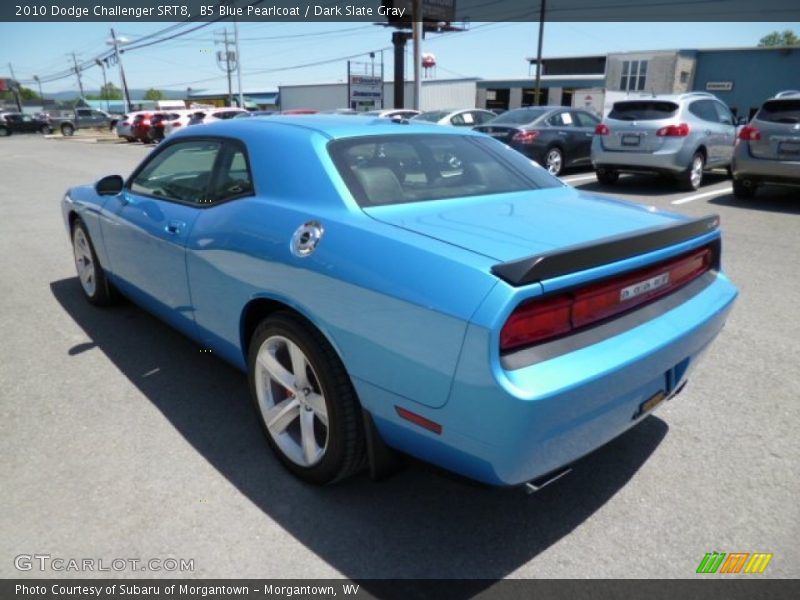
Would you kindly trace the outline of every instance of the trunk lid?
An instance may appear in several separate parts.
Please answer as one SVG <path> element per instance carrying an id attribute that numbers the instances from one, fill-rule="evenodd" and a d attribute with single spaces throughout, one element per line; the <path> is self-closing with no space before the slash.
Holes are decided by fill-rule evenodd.
<path id="1" fill-rule="evenodd" d="M 421 202 L 365 208 L 364 212 L 374 219 L 469 250 L 501 262 L 613 236 L 682 221 L 681 216 L 622 201 L 589 194 L 566 187 L 458 199 Z"/>

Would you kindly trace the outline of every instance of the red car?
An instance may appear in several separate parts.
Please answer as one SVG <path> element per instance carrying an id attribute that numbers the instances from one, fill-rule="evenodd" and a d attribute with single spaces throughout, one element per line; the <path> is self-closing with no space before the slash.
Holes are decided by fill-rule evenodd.
<path id="1" fill-rule="evenodd" d="M 131 124 L 131 133 L 133 138 L 144 143 L 149 143 L 150 141 L 148 135 L 151 125 L 152 113 L 142 113 L 135 116 Z"/>

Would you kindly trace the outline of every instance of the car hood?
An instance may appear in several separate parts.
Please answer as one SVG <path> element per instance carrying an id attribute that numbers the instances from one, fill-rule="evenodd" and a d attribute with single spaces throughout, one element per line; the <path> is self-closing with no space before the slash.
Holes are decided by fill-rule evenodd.
<path id="1" fill-rule="evenodd" d="M 376 220 L 427 236 L 480 254 L 499 261 L 506 261 L 617 235 L 673 223 L 684 220 L 682 216 L 648 207 L 577 191 L 569 186 L 488 196 L 420 202 L 365 208 L 364 212 Z"/>

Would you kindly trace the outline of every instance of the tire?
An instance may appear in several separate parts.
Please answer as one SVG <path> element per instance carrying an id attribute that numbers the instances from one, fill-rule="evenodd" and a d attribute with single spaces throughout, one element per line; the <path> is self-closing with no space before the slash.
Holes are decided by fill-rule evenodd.
<path id="1" fill-rule="evenodd" d="M 6 137 L 10 135 L 11 135 L 11 133 L 9 129 L 5 127 L 0 127 L 0 137 Z"/>
<path id="2" fill-rule="evenodd" d="M 597 179 L 599 183 L 607 185 L 612 185 L 618 182 L 619 176 L 619 172 L 605 169 L 598 169 L 595 174 Z"/>
<path id="3" fill-rule="evenodd" d="M 553 176 L 559 176 L 564 168 L 564 155 L 562 150 L 557 147 L 551 147 L 546 152 L 544 158 L 544 166 Z"/>
<path id="4" fill-rule="evenodd" d="M 50 134 L 52 133 L 52 129 L 50 126 L 46 125 L 42 125 L 39 130 L 39 134 L 40 133 L 44 135 Z"/>
<path id="5" fill-rule="evenodd" d="M 685 171 L 678 176 L 678 181 L 681 188 L 688 191 L 695 191 L 700 188 L 703 178 L 703 173 L 705 166 L 705 158 L 702 152 L 696 152 L 693 156 L 689 166 Z"/>
<path id="6" fill-rule="evenodd" d="M 74 133 L 74 126 L 70 124 L 66 123 L 62 124 L 60 129 L 63 136 L 64 136 L 68 137 L 73 135 Z"/>
<path id="7" fill-rule="evenodd" d="M 366 466 L 366 456 L 362 413 L 356 393 L 343 365 L 331 346 L 320 333 L 292 314 L 280 312 L 262 321 L 256 329 L 249 347 L 248 374 L 251 397 L 270 446 L 284 466 L 297 477 L 309 483 L 320 485 L 333 483 L 354 474 Z M 302 373 L 300 382 L 295 374 L 296 370 Z M 294 368 L 301 363 L 305 368 Z"/>
<path id="8" fill-rule="evenodd" d="M 742 179 L 738 180 L 734 179 L 733 184 L 733 193 L 735 198 L 742 199 L 751 199 L 755 196 L 757 189 L 756 183 L 751 180 Z"/>
<path id="9" fill-rule="evenodd" d="M 86 226 L 81 219 L 76 219 L 72 228 L 72 236 L 73 252 L 79 281 L 84 294 L 89 302 L 98 306 L 106 306 L 114 303 L 116 295 L 103 269 L 98 260 Z"/>

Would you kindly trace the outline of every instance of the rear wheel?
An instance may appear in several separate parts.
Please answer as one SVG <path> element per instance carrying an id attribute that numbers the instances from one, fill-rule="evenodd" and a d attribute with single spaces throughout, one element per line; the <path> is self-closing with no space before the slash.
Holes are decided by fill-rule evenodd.
<path id="1" fill-rule="evenodd" d="M 314 329 L 290 313 L 277 313 L 261 322 L 254 334 L 249 349 L 248 375 L 252 399 L 271 447 L 285 467 L 302 480 L 316 484 L 329 484 L 353 474 L 366 465 L 365 445 L 360 406 L 355 391 L 342 363 L 329 343 Z"/>
<path id="2" fill-rule="evenodd" d="M 9 136 L 11 132 L 10 131 L 7 127 L 1 126 L 0 127 L 0 137 L 4 137 Z"/>
<path id="3" fill-rule="evenodd" d="M 756 193 L 757 187 L 756 182 L 747 179 L 733 180 L 733 193 L 736 198 L 743 199 L 750 199 L 754 197 Z"/>
<path id="4" fill-rule="evenodd" d="M 63 136 L 72 136 L 74 133 L 74 126 L 70 124 L 66 123 L 61 125 L 61 132 Z"/>
<path id="5" fill-rule="evenodd" d="M 95 305 L 102 306 L 112 304 L 116 297 L 103 269 L 98 260 L 87 229 L 82 220 L 78 219 L 74 223 L 72 231 L 73 251 L 76 268 L 82 289 L 88 301 Z"/>
<path id="6" fill-rule="evenodd" d="M 618 181 L 619 177 L 619 172 L 605 169 L 598 169 L 596 172 L 596 177 L 599 182 L 603 184 L 610 185 L 614 184 Z"/>
<path id="7" fill-rule="evenodd" d="M 564 158 L 563 153 L 558 147 L 553 147 L 548 149 L 545 156 L 545 166 L 552 175 L 557 176 L 562 172 L 564 164 Z"/>
<path id="8" fill-rule="evenodd" d="M 699 189 L 702 182 L 705 165 L 705 160 L 704 155 L 700 152 L 694 153 L 694 155 L 687 170 L 680 174 L 678 178 L 680 186 L 684 189 L 691 191 Z"/>
<path id="9" fill-rule="evenodd" d="M 39 130 L 40 133 L 44 135 L 52 133 L 52 129 L 50 126 L 46 125 L 42 125 Z"/>

